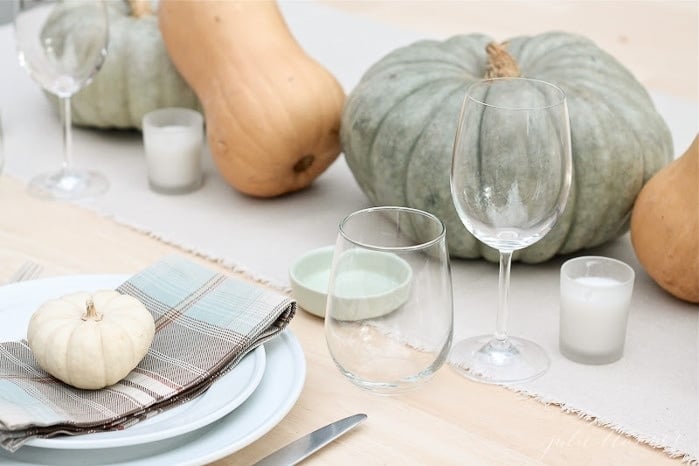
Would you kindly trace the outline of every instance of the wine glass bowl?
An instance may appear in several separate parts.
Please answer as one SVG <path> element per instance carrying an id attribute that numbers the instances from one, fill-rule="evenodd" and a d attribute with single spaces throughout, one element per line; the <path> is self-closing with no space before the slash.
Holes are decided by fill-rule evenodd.
<path id="1" fill-rule="evenodd" d="M 62 114 L 63 136 L 63 162 L 60 171 L 38 175 L 29 182 L 28 191 L 38 197 L 57 199 L 75 199 L 95 196 L 108 190 L 108 180 L 97 172 L 79 170 L 72 165 L 72 131 L 70 97 L 90 83 L 106 59 L 109 30 L 106 6 L 102 0 L 18 0 L 14 22 L 14 27 L 19 63 L 44 90 L 58 97 Z"/>
<path id="2" fill-rule="evenodd" d="M 446 359 L 452 338 L 453 320 L 451 277 L 443 223 L 435 217 L 419 210 L 401 207 L 378 207 L 355 212 L 342 221 L 334 250 L 325 317 L 325 336 L 329 351 L 336 365 L 349 380 L 360 387 L 376 393 L 391 394 L 414 388 L 430 378 Z"/>
<path id="3" fill-rule="evenodd" d="M 510 267 L 513 252 L 536 243 L 552 229 L 565 208 L 572 179 L 572 164 L 569 120 L 565 94 L 557 87 L 544 81 L 522 78 L 495 78 L 478 82 L 469 87 L 463 103 L 455 138 L 450 179 L 452 197 L 457 213 L 468 231 L 479 240 L 500 253 L 499 297 L 495 331 L 493 335 L 473 337 L 457 343 L 452 350 L 454 367 L 468 377 L 479 381 L 495 383 L 515 383 L 533 379 L 543 374 L 549 366 L 548 356 L 540 346 L 527 340 L 508 336 L 506 329 Z"/>

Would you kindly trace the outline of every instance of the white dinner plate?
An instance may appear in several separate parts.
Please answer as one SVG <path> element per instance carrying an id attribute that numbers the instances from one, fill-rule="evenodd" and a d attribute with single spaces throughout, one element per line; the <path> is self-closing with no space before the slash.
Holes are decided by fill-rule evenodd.
<path id="1" fill-rule="evenodd" d="M 126 447 L 91 450 L 55 450 L 26 446 L 13 453 L 0 449 L 0 464 L 7 465 L 95 466 L 100 465 L 129 466 L 187 466 L 207 464 L 237 451 L 255 441 L 279 423 L 294 405 L 300 394 L 305 380 L 306 365 L 302 349 L 289 329 L 265 344 L 267 360 L 267 366 L 261 383 L 252 395 L 237 409 L 216 422 L 184 435 L 162 441 Z"/>
<path id="2" fill-rule="evenodd" d="M 129 446 L 167 439 L 193 431 L 214 422 L 237 408 L 253 393 L 262 379 L 265 370 L 266 360 L 264 347 L 260 346 L 242 360 L 230 371 L 218 380 L 202 395 L 188 402 L 163 412 L 124 430 L 75 436 L 66 436 L 44 439 L 33 439 L 26 444 L 34 447 L 56 449 L 97 449 Z M 76 291 L 91 291 L 116 288 L 127 279 L 129 275 L 81 275 L 50 278 L 13 284 L 0 288 L 0 337 L 4 341 L 25 338 L 30 316 L 43 302 Z"/>

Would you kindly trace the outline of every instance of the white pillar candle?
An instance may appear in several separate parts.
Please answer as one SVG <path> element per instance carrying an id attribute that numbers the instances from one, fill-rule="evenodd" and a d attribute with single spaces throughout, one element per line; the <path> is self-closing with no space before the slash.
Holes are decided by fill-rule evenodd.
<path id="1" fill-rule="evenodd" d="M 193 110 L 181 108 L 164 108 L 145 114 L 143 121 L 143 135 L 149 184 L 153 190 L 165 193 L 182 193 L 191 191 L 200 187 L 202 179 L 201 156 L 203 141 L 203 118 L 200 113 Z"/>
<path id="2" fill-rule="evenodd" d="M 623 262 L 603 257 L 580 257 L 567 262 L 561 267 L 560 290 L 560 310 L 559 345 L 561 353 L 569 359 L 579 362 L 591 364 L 603 364 L 618 360 L 623 354 L 629 310 L 634 278 L 633 269 Z"/>

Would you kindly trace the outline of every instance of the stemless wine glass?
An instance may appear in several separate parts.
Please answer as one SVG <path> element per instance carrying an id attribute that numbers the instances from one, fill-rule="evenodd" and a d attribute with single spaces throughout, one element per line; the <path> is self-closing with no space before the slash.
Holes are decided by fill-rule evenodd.
<path id="1" fill-rule="evenodd" d="M 429 378 L 445 361 L 452 340 L 453 318 L 451 276 L 443 223 L 434 216 L 416 209 L 397 207 L 377 207 L 354 212 L 341 222 L 334 252 L 325 318 L 325 336 L 330 353 L 337 366 L 350 381 L 365 389 L 384 394 L 400 392 L 418 385 Z"/>
<path id="2" fill-rule="evenodd" d="M 45 90 L 57 96 L 61 104 L 63 131 L 63 161 L 61 169 L 57 172 L 42 174 L 32 179 L 28 186 L 29 193 L 39 197 L 57 199 L 75 199 L 93 196 L 103 193 L 108 189 L 108 181 L 104 176 L 96 172 L 80 170 L 72 166 L 72 151 L 71 96 L 88 84 L 101 67 L 106 57 L 108 40 L 108 22 L 105 2 L 100 0 L 18 0 L 14 23 L 14 27 L 20 63 Z"/>
<path id="3" fill-rule="evenodd" d="M 492 383 L 511 383 L 527 381 L 542 375 L 549 368 L 549 358 L 540 346 L 525 339 L 508 336 L 506 328 L 511 257 L 514 251 L 524 248 L 538 241 L 551 230 L 563 211 L 570 191 L 572 166 L 569 119 L 565 94 L 561 89 L 544 81 L 522 78 L 497 78 L 478 82 L 469 87 L 462 107 L 455 139 L 450 180 L 452 197 L 458 214 L 468 231 L 485 244 L 498 250 L 500 257 L 498 310 L 494 335 L 472 337 L 455 344 L 452 353 L 453 366 L 464 375 L 475 380 Z"/>

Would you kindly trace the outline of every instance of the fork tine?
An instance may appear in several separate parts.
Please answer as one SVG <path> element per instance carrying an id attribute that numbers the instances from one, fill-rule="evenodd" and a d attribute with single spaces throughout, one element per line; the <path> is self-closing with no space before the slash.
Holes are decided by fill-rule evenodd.
<path id="1" fill-rule="evenodd" d="M 39 264 L 35 263 L 32 263 L 32 268 L 31 266 L 25 277 L 25 280 L 29 280 L 38 277 L 38 276 L 41 272 L 42 268 Z"/>
<path id="2" fill-rule="evenodd" d="M 8 283 L 11 283 L 16 282 L 21 280 L 30 264 L 29 262 L 25 262 L 12 274 L 8 280 Z"/>
<path id="3" fill-rule="evenodd" d="M 40 274 L 43 269 L 44 268 L 40 265 L 31 261 L 26 261 L 10 278 L 8 283 L 11 283 L 29 280 L 36 277 Z"/>
<path id="4" fill-rule="evenodd" d="M 36 263 L 32 262 L 31 266 L 28 271 L 24 278 L 26 280 L 30 280 L 36 278 L 41 274 L 42 270 L 42 266 Z"/>
<path id="5" fill-rule="evenodd" d="M 33 278 L 37 275 L 39 270 L 38 268 L 38 264 L 32 262 L 28 262 L 27 266 L 25 269 L 24 273 L 20 278 L 21 281 L 24 281 L 29 280 Z"/>

